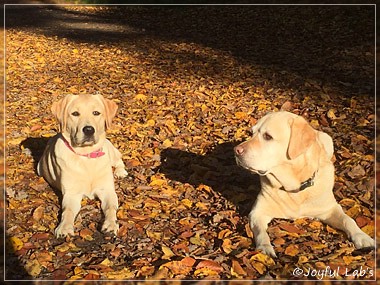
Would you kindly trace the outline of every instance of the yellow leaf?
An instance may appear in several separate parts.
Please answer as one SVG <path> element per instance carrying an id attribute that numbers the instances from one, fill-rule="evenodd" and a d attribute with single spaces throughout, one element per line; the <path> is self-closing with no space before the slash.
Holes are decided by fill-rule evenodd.
<path id="1" fill-rule="evenodd" d="M 360 229 L 362 230 L 362 231 L 371 236 L 373 236 L 375 231 L 374 225 L 373 224 L 369 224 Z"/>
<path id="2" fill-rule="evenodd" d="M 168 139 L 166 139 L 162 144 L 162 145 L 164 148 L 168 148 L 172 146 L 174 144 Z"/>
<path id="3" fill-rule="evenodd" d="M 185 205 L 187 208 L 191 208 L 193 203 L 188 199 L 185 199 L 181 200 L 181 203 Z"/>
<path id="4" fill-rule="evenodd" d="M 196 205 L 197 208 L 203 210 L 207 210 L 208 208 L 205 204 L 201 202 L 197 202 Z"/>
<path id="5" fill-rule="evenodd" d="M 325 248 L 328 246 L 326 244 L 318 243 L 317 244 L 313 244 L 312 247 L 314 249 L 318 249 L 316 250 Z"/>
<path id="6" fill-rule="evenodd" d="M 155 120 L 151 119 L 147 121 L 144 126 L 147 127 L 151 127 L 155 126 L 155 122 L 156 124 Z"/>
<path id="7" fill-rule="evenodd" d="M 336 229 L 333 228 L 328 225 L 326 227 L 327 232 L 335 234 L 337 233 Z"/>
<path id="8" fill-rule="evenodd" d="M 322 225 L 323 224 L 319 221 L 312 221 L 309 225 L 310 228 L 315 229 L 321 229 Z"/>
<path id="9" fill-rule="evenodd" d="M 248 223 L 245 225 L 245 229 L 248 237 L 252 239 L 253 237 L 253 233 L 249 224 Z"/>
<path id="10" fill-rule="evenodd" d="M 196 269 L 194 273 L 194 274 L 196 277 L 209 276 L 215 276 L 219 274 L 215 271 L 209 268 L 205 267 L 197 269 Z"/>
<path id="11" fill-rule="evenodd" d="M 41 272 L 41 266 L 38 260 L 31 260 L 26 263 L 25 268 L 29 275 L 33 276 L 34 277 L 38 276 Z"/>
<path id="12" fill-rule="evenodd" d="M 336 109 L 335 111 L 335 109 L 330 109 L 327 113 L 327 117 L 333 120 L 335 120 L 337 118 L 335 114 Z"/>
<path id="13" fill-rule="evenodd" d="M 211 187 L 208 186 L 203 184 L 201 184 L 197 187 L 197 191 L 198 190 L 202 191 L 203 190 L 209 193 L 212 191 Z"/>
<path id="14" fill-rule="evenodd" d="M 19 250 L 23 247 L 23 243 L 22 240 L 17 237 L 12 237 L 8 240 L 10 240 L 12 246 L 15 251 Z"/>
<path id="15" fill-rule="evenodd" d="M 83 276 L 83 275 L 87 273 L 83 268 L 79 267 L 75 267 L 74 269 L 74 273 L 76 276 L 81 275 L 82 278 Z"/>
<path id="16" fill-rule="evenodd" d="M 179 131 L 177 125 L 176 126 L 177 122 L 174 120 L 166 120 L 165 123 L 165 125 L 168 129 L 171 134 L 176 135 L 177 135 L 178 131 Z"/>
<path id="17" fill-rule="evenodd" d="M 318 128 L 319 126 L 319 121 L 317 120 L 312 120 L 311 119 L 310 124 L 313 128 Z"/>
<path id="18" fill-rule="evenodd" d="M 120 280 L 131 279 L 135 277 L 135 274 L 126 268 L 124 267 L 123 269 L 116 271 L 107 272 L 106 275 L 107 278 L 109 279 Z"/>
<path id="19" fill-rule="evenodd" d="M 250 260 L 253 261 L 258 261 L 262 263 L 267 266 L 271 266 L 275 265 L 275 264 L 274 260 L 270 257 L 262 253 L 257 253 L 257 254 L 251 257 Z"/>
<path id="20" fill-rule="evenodd" d="M 7 140 L 7 145 L 18 145 L 24 140 L 26 139 L 22 137 L 17 137 L 19 138 L 10 139 L 12 140 Z"/>
<path id="21" fill-rule="evenodd" d="M 70 93 L 77 94 L 79 92 L 77 88 L 74 86 L 70 86 L 72 87 L 68 87 L 67 89 Z"/>
<path id="22" fill-rule="evenodd" d="M 148 230 L 146 230 L 146 233 L 147 235 L 150 239 L 161 240 L 162 236 L 162 232 L 155 232 Z"/>
<path id="23" fill-rule="evenodd" d="M 162 250 L 164 254 L 162 257 L 162 259 L 169 259 L 174 256 L 175 256 L 175 255 L 172 250 L 168 247 L 164 245 L 162 245 Z"/>
<path id="24" fill-rule="evenodd" d="M 301 263 L 305 263 L 309 261 L 308 257 L 304 255 L 303 255 L 299 257 L 298 262 L 298 263 L 303 264 Z"/>
<path id="25" fill-rule="evenodd" d="M 113 265 L 113 261 L 112 263 L 108 258 L 105 258 L 100 264 L 108 267 Z"/>
<path id="26" fill-rule="evenodd" d="M 74 244 L 70 242 L 71 243 L 62 243 L 62 244 L 55 247 L 55 249 L 61 252 L 65 252 L 70 250 L 71 251 L 76 251 L 79 249 L 74 245 L 76 244 Z"/>
<path id="27" fill-rule="evenodd" d="M 345 198 L 341 200 L 340 199 L 339 204 L 340 204 L 344 206 L 352 206 L 356 204 L 356 201 L 352 199 L 348 198 Z"/>
<path id="28" fill-rule="evenodd" d="M 234 249 L 234 245 L 233 247 L 232 242 L 230 239 L 224 239 L 222 245 L 222 247 L 223 251 L 227 253 L 228 254 Z"/>
<path id="29" fill-rule="evenodd" d="M 194 244 L 195 245 L 204 246 L 205 244 L 205 240 L 201 238 L 199 233 L 196 233 L 196 235 L 190 238 L 190 243 Z"/>
<path id="30" fill-rule="evenodd" d="M 150 186 L 164 186 L 162 185 L 166 184 L 166 180 L 162 179 L 153 179 L 153 176 L 152 179 L 149 185 Z"/>
<path id="31" fill-rule="evenodd" d="M 137 94 L 134 98 L 135 100 L 146 101 L 147 97 L 146 95 L 139 93 L 141 94 Z"/>
<path id="32" fill-rule="evenodd" d="M 357 204 L 355 204 L 355 205 L 348 210 L 347 210 L 346 214 L 350 217 L 354 219 L 358 216 L 361 212 L 360 206 Z"/>
<path id="33" fill-rule="evenodd" d="M 218 233 L 218 239 L 223 239 L 229 236 L 233 233 L 230 229 L 224 229 Z"/>
<path id="34" fill-rule="evenodd" d="M 59 77 L 55 77 L 53 80 L 54 83 L 61 83 L 62 81 Z"/>
<path id="35" fill-rule="evenodd" d="M 258 271 L 260 275 L 264 274 L 266 270 L 266 266 L 260 262 L 252 261 L 251 264 L 255 269 L 256 270 Z"/>
<path id="36" fill-rule="evenodd" d="M 247 118 L 248 118 L 248 114 L 246 112 L 242 112 L 240 111 L 235 113 L 235 118 L 240 119 L 238 120 L 243 120 Z"/>

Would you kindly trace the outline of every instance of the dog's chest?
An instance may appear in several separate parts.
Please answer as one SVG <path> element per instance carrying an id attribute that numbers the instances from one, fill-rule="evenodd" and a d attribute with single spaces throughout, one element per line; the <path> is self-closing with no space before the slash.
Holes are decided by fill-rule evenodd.
<path id="1" fill-rule="evenodd" d="M 85 195 L 91 198 L 92 194 L 91 193 L 101 188 L 110 188 L 113 184 L 113 180 L 112 167 L 108 155 L 96 158 L 83 157 L 75 155 L 70 159 L 66 159 L 60 162 L 62 171 L 61 178 L 61 184 L 71 185 L 63 188 L 70 188 L 74 187 L 76 193 L 80 192 Z"/>

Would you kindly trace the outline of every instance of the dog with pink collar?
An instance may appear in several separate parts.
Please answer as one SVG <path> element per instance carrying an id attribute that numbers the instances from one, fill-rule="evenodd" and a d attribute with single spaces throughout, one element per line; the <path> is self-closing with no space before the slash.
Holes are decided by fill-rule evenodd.
<path id="1" fill-rule="evenodd" d="M 49 140 L 48 144 L 37 166 L 37 172 L 53 187 L 62 192 L 62 215 L 60 223 L 55 231 L 56 238 L 74 234 L 74 225 L 75 219 L 81 207 L 81 201 L 84 196 L 91 198 L 99 198 L 105 218 L 102 230 L 116 234 L 118 230 L 116 212 L 118 208 L 118 198 L 115 191 L 113 167 L 117 177 L 126 177 L 127 175 L 121 154 L 106 137 L 106 130 L 111 126 L 111 122 L 117 111 L 117 104 L 101 95 L 73 95 L 69 94 L 51 106 L 51 111 L 59 122 L 60 132 Z"/>

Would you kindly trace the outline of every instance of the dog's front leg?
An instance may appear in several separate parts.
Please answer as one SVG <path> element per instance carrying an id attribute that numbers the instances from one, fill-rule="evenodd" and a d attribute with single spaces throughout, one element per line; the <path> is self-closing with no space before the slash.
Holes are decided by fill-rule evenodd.
<path id="1" fill-rule="evenodd" d="M 249 218 L 250 226 L 253 232 L 255 240 L 256 249 L 261 250 L 263 253 L 276 258 L 276 254 L 272 245 L 271 245 L 269 236 L 267 232 L 268 225 L 272 218 L 262 213 L 254 207 L 250 213 Z"/>
<path id="2" fill-rule="evenodd" d="M 77 215 L 80 210 L 81 206 L 81 202 L 82 196 L 81 194 L 73 194 L 69 194 L 63 195 L 62 206 L 62 214 L 61 221 L 57 228 L 55 230 L 55 235 L 57 238 L 62 237 L 64 237 L 68 235 L 74 235 L 74 222 Z"/>
<path id="3" fill-rule="evenodd" d="M 116 214 L 118 207 L 118 198 L 115 191 L 113 187 L 112 188 L 104 189 L 96 191 L 96 196 L 100 199 L 101 203 L 102 210 L 104 214 L 105 218 L 104 223 L 102 227 L 102 231 L 114 233 L 116 235 L 118 231 L 119 227 L 117 223 L 117 218 Z"/>
<path id="4" fill-rule="evenodd" d="M 115 172 L 115 176 L 119 178 L 123 178 L 127 176 L 128 174 L 129 173 L 125 170 L 125 166 L 122 159 L 122 156 L 119 150 L 117 149 L 112 145 L 111 145 L 109 141 L 106 142 L 109 144 L 110 154 L 111 164 L 115 169 L 114 174 Z"/>
<path id="5" fill-rule="evenodd" d="M 122 160 L 123 159 L 118 159 L 114 165 L 115 169 L 115 173 L 116 177 L 121 178 L 127 177 L 128 173 L 125 169 L 125 166 Z"/>
<path id="6" fill-rule="evenodd" d="M 339 204 L 336 204 L 333 209 L 332 209 L 327 213 L 319 218 L 324 222 L 337 229 L 344 231 L 354 243 L 357 249 L 363 248 L 374 247 L 375 243 L 373 239 L 365 233 L 359 228 L 354 220 L 346 214 L 344 212 L 342 208 Z"/>

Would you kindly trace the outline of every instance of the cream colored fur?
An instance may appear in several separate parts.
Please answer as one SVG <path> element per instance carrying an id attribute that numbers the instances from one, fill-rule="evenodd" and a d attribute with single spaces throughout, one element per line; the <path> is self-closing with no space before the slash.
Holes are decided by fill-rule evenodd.
<path id="1" fill-rule="evenodd" d="M 334 184 L 334 167 L 332 161 L 333 151 L 333 143 L 331 137 L 325 133 L 315 130 L 301 117 L 288 112 L 281 111 L 268 114 L 259 120 L 253 128 L 253 137 L 247 141 L 235 147 L 235 155 L 238 164 L 247 169 L 260 175 L 261 190 L 249 215 L 250 225 L 253 231 L 257 248 L 269 255 L 276 256 L 268 235 L 266 231 L 269 223 L 273 218 L 279 218 L 294 219 L 302 217 L 316 218 L 338 229 L 343 230 L 354 243 L 357 248 L 374 247 L 374 240 L 361 230 L 357 225 L 354 220 L 345 214 L 340 206 L 336 201 L 332 191 Z M 314 185 L 300 191 L 301 183 L 314 176 Z"/>
<path id="2" fill-rule="evenodd" d="M 62 192 L 62 219 L 55 231 L 56 237 L 74 235 L 74 221 L 81 207 L 81 201 L 84 196 L 91 198 L 96 197 L 100 199 L 105 219 L 102 230 L 117 234 L 118 228 L 116 213 L 118 206 L 118 199 L 115 191 L 112 167 L 114 167 L 116 176 L 124 178 L 127 174 L 120 153 L 106 138 L 105 133 L 117 111 L 117 104 L 99 95 L 68 95 L 52 105 L 52 111 L 60 125 L 61 133 L 50 139 L 48 144 L 38 164 L 37 169 L 39 175 L 43 176 L 48 183 Z M 100 150 L 105 154 L 95 158 L 82 156 Z"/>

